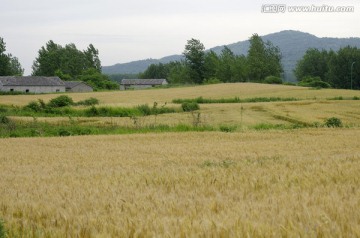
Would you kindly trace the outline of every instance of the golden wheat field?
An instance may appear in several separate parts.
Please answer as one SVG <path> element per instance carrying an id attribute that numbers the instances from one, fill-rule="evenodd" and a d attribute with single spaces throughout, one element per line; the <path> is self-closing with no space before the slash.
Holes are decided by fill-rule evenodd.
<path id="1" fill-rule="evenodd" d="M 174 98 L 214 98 L 294 97 L 301 101 L 221 104 L 200 104 L 201 124 L 210 126 L 231 125 L 237 128 L 234 133 L 212 132 L 155 133 L 126 135 L 53 137 L 45 138 L 14 138 L 0 139 L 0 216 L 9 237 L 360 237 L 360 128 L 360 100 L 328 100 L 340 96 L 345 98 L 360 97 L 360 91 L 327 89 L 315 90 L 302 87 L 237 83 L 177 88 L 116 92 L 72 93 L 68 95 L 77 101 L 92 97 L 100 99 L 100 105 L 115 106 L 132 106 L 157 103 L 175 107 L 180 105 L 170 103 Z M 191 113 L 180 112 L 139 118 L 141 125 L 165 124 L 169 125 L 192 124 L 195 116 Z M 260 124 L 321 124 L 329 117 L 337 117 L 343 122 L 344 128 L 320 128 L 254 130 L 254 126 Z M 0 96 L 0 104 L 23 106 L 34 100 L 41 99 L 48 101 L 59 94 Z M 132 126 L 132 118 L 70 118 L 80 124 L 106 124 L 118 126 Z M 57 123 L 70 120 L 65 117 L 47 117 L 36 120 Z M 33 120 L 36 118 L 11 117 L 11 120 Z"/>
<path id="2" fill-rule="evenodd" d="M 323 99 L 341 96 L 346 97 L 352 97 L 356 96 L 360 97 L 360 91 L 349 90 L 329 89 L 316 90 L 302 87 L 281 85 L 274 85 L 251 83 L 226 83 L 222 84 L 186 87 L 164 89 L 148 90 L 123 91 L 103 92 L 81 93 L 67 93 L 76 101 L 83 100 L 90 97 L 97 97 L 102 105 L 119 106 L 132 106 L 146 103 L 151 105 L 155 102 L 160 104 L 169 103 L 174 99 L 179 98 L 193 98 L 201 96 L 205 98 L 230 98 L 237 97 L 241 98 L 262 97 L 292 97 L 302 99 Z M 33 100 L 41 99 L 47 101 L 60 95 L 58 94 L 44 94 L 42 95 L 17 95 L 1 96 L 0 100 L 0 104 L 25 105 Z"/>
<path id="3" fill-rule="evenodd" d="M 111 136 L 92 136 L 61 138 L 16 138 L 0 140 L 0 188 L 1 192 L 0 215 L 4 220 L 10 237 L 360 237 L 360 154 L 359 129 L 303 129 L 298 130 L 233 133 L 207 132 L 201 133 L 175 133 Z"/>
<path id="4" fill-rule="evenodd" d="M 168 106 L 177 108 L 181 105 L 171 103 L 174 98 L 193 98 L 200 97 L 216 99 L 237 97 L 242 98 L 267 97 L 296 98 L 302 101 L 290 102 L 216 104 L 201 104 L 201 124 L 214 126 L 225 125 L 236 125 L 239 130 L 248 128 L 261 123 L 275 124 L 304 123 L 323 123 L 326 118 L 337 117 L 341 119 L 346 126 L 360 126 L 360 100 L 327 100 L 336 97 L 342 97 L 347 98 L 360 97 L 360 91 L 349 90 L 327 89 L 317 90 L 301 87 L 281 85 L 273 85 L 250 83 L 235 83 L 231 84 L 223 84 L 151 90 L 123 91 L 84 93 L 68 93 L 76 101 L 83 100 L 92 97 L 99 99 L 100 105 L 115 106 L 135 106 L 148 103 L 151 107 L 155 101 L 162 107 L 166 102 Z M 175 113 L 141 118 L 141 124 L 150 125 L 155 123 L 167 125 L 193 124 L 193 116 L 189 113 Z M 58 94 L 46 94 L 42 95 L 28 95 L 0 96 L 0 104 L 17 105 L 25 105 L 34 100 L 41 99 L 47 101 L 58 96 Z M 79 123 L 94 124 L 114 124 L 120 126 L 131 126 L 134 122 L 129 118 L 78 118 Z M 63 118 L 38 118 L 39 121 L 55 122 L 68 121 L 68 117 Z M 32 120 L 34 119 L 21 117 L 16 120 Z"/>

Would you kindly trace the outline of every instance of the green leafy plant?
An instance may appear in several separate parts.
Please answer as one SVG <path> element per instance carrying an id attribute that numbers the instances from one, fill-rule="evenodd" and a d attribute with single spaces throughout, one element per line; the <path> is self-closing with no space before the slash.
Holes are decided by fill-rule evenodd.
<path id="1" fill-rule="evenodd" d="M 10 121 L 11 120 L 7 117 L 3 115 L 0 115 L 0 123 L 4 124 L 8 124 Z"/>
<path id="2" fill-rule="evenodd" d="M 341 119 L 334 117 L 332 117 L 325 120 L 325 126 L 330 127 L 342 127 L 342 123 Z"/>
<path id="3" fill-rule="evenodd" d="M 219 129 L 221 130 L 219 131 L 226 132 L 232 132 L 236 131 L 237 127 L 236 125 L 220 125 Z"/>
<path id="4" fill-rule="evenodd" d="M 193 111 L 201 109 L 200 108 L 200 107 L 197 102 L 183 102 L 181 106 L 184 112 L 189 112 Z"/>
<path id="5" fill-rule="evenodd" d="M 78 102 L 74 104 L 77 105 L 91 106 L 99 104 L 99 100 L 96 98 L 91 97 L 91 98 L 86 99 Z"/>
<path id="6" fill-rule="evenodd" d="M 66 95 L 61 95 L 61 96 L 51 99 L 48 104 L 49 107 L 55 107 L 53 108 L 61 107 L 70 106 L 74 104 L 73 99 Z"/>
<path id="7" fill-rule="evenodd" d="M 320 88 L 331 88 L 331 85 L 329 83 L 322 81 L 320 77 L 304 77 L 299 83 L 298 85 L 300 86 L 307 87 Z"/>
<path id="8" fill-rule="evenodd" d="M 267 84 L 281 84 L 283 83 L 281 78 L 280 77 L 272 76 L 267 76 L 264 80 L 263 82 Z"/>
<path id="9" fill-rule="evenodd" d="M 0 238 L 6 238 L 7 236 L 7 231 L 5 227 L 4 222 L 1 218 L 0 220 Z"/>

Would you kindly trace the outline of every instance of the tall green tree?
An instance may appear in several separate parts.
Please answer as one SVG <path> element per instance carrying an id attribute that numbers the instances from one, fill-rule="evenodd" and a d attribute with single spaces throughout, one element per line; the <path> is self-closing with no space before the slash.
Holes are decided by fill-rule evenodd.
<path id="1" fill-rule="evenodd" d="M 61 68 L 62 52 L 62 46 L 57 44 L 51 40 L 47 42 L 45 48 L 43 45 L 41 48 L 38 52 L 38 56 L 33 63 L 32 68 L 33 72 L 31 73 L 35 76 L 54 76 L 56 71 L 58 70 L 65 71 L 65 70 Z"/>
<path id="2" fill-rule="evenodd" d="M 24 71 L 17 57 L 15 57 L 10 54 L 6 54 L 6 44 L 3 38 L 0 37 L 0 76 L 2 76 L 23 75 Z"/>
<path id="3" fill-rule="evenodd" d="M 327 77 L 326 76 L 329 70 L 328 64 L 329 62 L 329 58 L 333 53 L 332 51 L 328 52 L 325 50 L 320 50 L 313 48 L 309 48 L 306 52 L 302 59 L 298 61 L 294 71 L 295 75 L 299 81 L 306 77 L 320 77 L 322 81 L 327 81 Z"/>
<path id="4" fill-rule="evenodd" d="M 204 78 L 207 80 L 217 78 L 217 72 L 219 68 L 220 60 L 218 56 L 214 51 L 211 50 L 205 54 L 204 63 Z"/>
<path id="5" fill-rule="evenodd" d="M 248 52 L 247 60 L 248 66 L 248 72 L 250 80 L 259 82 L 263 81 L 266 77 L 270 75 L 280 77 L 283 70 L 281 63 L 281 53 L 278 47 L 273 46 L 273 44 L 269 41 L 265 43 L 264 42 L 261 37 L 255 34 L 250 38 L 250 46 Z"/>
<path id="6" fill-rule="evenodd" d="M 101 74 L 101 63 L 98 55 L 98 51 L 91 43 L 85 51 L 78 50 L 75 44 L 68 44 L 64 47 L 51 40 L 45 44 L 47 45 L 42 47 L 41 48 L 38 53 L 38 56 L 35 60 L 32 67 L 33 71 L 32 74 L 38 76 L 53 76 L 60 72 L 64 75 L 68 75 L 72 78 L 75 78 L 80 75 L 85 71 L 89 69 L 94 69 Z"/>
<path id="7" fill-rule="evenodd" d="M 218 78 L 223 82 L 232 82 L 233 80 L 233 71 L 235 63 L 235 56 L 233 52 L 226 46 L 222 49 L 219 59 L 220 57 L 220 61 L 217 74 L 217 78 Z"/>
<path id="8" fill-rule="evenodd" d="M 177 62 L 170 62 L 169 65 L 169 73 L 167 77 L 169 83 L 176 84 L 186 84 L 193 83 L 192 78 L 191 80 L 189 69 L 185 62 L 183 61 Z"/>
<path id="9" fill-rule="evenodd" d="M 200 84 L 203 83 L 204 79 L 204 74 L 205 52 L 205 47 L 199 40 L 191 38 L 193 39 L 189 40 L 188 40 L 186 45 L 183 54 L 185 57 L 185 61 L 189 69 L 190 76 L 194 83 Z"/>
<path id="10" fill-rule="evenodd" d="M 157 64 L 151 64 L 141 75 L 140 73 L 140 78 L 147 79 L 166 79 L 169 73 L 170 67 L 170 65 L 168 64 L 164 64 L 161 63 Z"/>
<path id="11" fill-rule="evenodd" d="M 21 65 L 17 57 L 15 57 L 10 54 L 9 53 L 10 63 L 10 67 L 11 75 L 22 76 L 24 74 L 24 70 Z"/>
<path id="12" fill-rule="evenodd" d="M 232 68 L 232 82 L 244 82 L 248 81 L 248 69 L 247 60 L 246 56 L 242 55 L 237 55 L 239 56 L 235 56 L 235 60 L 234 64 Z"/>
<path id="13" fill-rule="evenodd" d="M 351 82 L 352 81 L 352 88 L 355 89 L 360 89 L 360 49 L 354 47 L 348 46 L 340 49 L 334 56 L 329 59 L 329 71 L 327 75 L 329 83 L 335 88 L 339 88 L 350 89 L 351 87 Z M 351 74 L 351 66 L 354 61 L 355 63 L 353 66 L 352 75 Z"/>
<path id="14" fill-rule="evenodd" d="M 87 49 L 84 53 L 86 61 L 86 68 L 93 68 L 97 70 L 97 71 L 101 73 L 102 68 L 101 63 L 99 56 L 99 51 L 91 44 L 90 44 Z"/>

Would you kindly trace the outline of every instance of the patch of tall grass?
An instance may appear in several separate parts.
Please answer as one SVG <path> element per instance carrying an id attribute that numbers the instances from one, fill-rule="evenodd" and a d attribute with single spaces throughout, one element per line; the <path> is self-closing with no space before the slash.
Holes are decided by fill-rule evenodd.
<path id="1" fill-rule="evenodd" d="M 290 97 L 286 98 L 276 97 L 259 97 L 240 99 L 239 97 L 229 98 L 213 99 L 209 98 L 197 97 L 198 98 L 188 99 L 175 99 L 171 101 L 176 104 L 189 103 L 207 104 L 222 103 L 246 103 L 267 102 L 288 101 L 298 101 L 299 99 L 294 98 Z"/>
<path id="2" fill-rule="evenodd" d="M 110 135 L 123 134 L 146 133 L 176 132 L 205 131 L 215 131 L 218 129 L 209 125 L 195 126 L 180 124 L 173 126 L 160 124 L 125 126 L 119 126 L 115 124 L 105 125 L 83 125 L 73 120 L 67 122 L 55 123 L 39 122 L 36 120 L 29 122 L 22 122 L 24 121 L 17 122 L 8 118 L 6 123 L 0 123 L 0 138 L 19 137 L 47 137 L 93 135 Z"/>

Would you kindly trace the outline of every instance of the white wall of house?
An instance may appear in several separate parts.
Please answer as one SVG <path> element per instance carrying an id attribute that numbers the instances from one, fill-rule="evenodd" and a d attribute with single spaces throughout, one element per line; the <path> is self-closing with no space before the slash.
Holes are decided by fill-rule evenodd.
<path id="1" fill-rule="evenodd" d="M 61 92 L 65 92 L 65 86 L 2 86 L 0 89 L 2 91 L 8 92 L 13 91 L 23 92 L 36 93 L 46 93 Z"/>
<path id="2" fill-rule="evenodd" d="M 67 91 L 72 92 L 92 92 L 93 90 L 93 88 L 85 84 L 80 84 L 74 87 Z"/>

